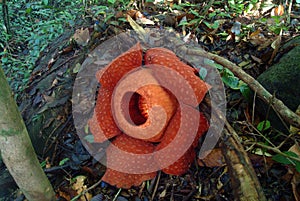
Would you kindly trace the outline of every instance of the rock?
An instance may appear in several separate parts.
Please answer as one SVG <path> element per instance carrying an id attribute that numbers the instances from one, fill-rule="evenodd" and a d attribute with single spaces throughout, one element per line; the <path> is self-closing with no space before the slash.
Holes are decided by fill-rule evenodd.
<path id="1" fill-rule="evenodd" d="M 291 47 L 295 47 L 280 58 L 279 62 L 270 67 L 270 68 L 260 75 L 257 79 L 270 93 L 275 95 L 275 97 L 283 101 L 285 105 L 295 112 L 300 103 L 300 40 L 300 36 L 295 38 L 283 46 L 282 49 L 288 49 Z M 283 132 L 287 132 L 289 128 L 286 128 L 273 110 L 271 110 L 269 115 L 269 119 L 273 127 Z M 257 105 L 258 112 L 263 115 L 267 115 L 268 106 L 267 104 L 263 104 L 258 100 Z"/>

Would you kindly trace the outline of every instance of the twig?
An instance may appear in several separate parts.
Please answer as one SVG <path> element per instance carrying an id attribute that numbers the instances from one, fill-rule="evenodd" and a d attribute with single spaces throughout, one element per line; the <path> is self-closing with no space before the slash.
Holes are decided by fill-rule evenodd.
<path id="1" fill-rule="evenodd" d="M 185 50 L 187 54 L 193 54 L 205 57 L 206 58 L 210 59 L 218 63 L 232 71 L 234 74 L 246 83 L 247 83 L 250 88 L 254 91 L 267 103 L 271 100 L 273 101 L 269 104 L 271 104 L 273 108 L 277 111 L 284 120 L 290 124 L 298 128 L 300 128 L 300 117 L 297 115 L 292 111 L 280 100 L 273 96 L 256 80 L 251 76 L 246 73 L 246 72 L 236 65 L 228 60 L 222 57 L 205 51 L 201 49 L 191 48 L 189 49 L 185 47 L 187 49 Z"/>
<path id="2" fill-rule="evenodd" d="M 158 174 L 156 183 L 151 197 L 151 201 L 154 200 L 155 195 L 158 188 L 158 187 L 160 180 L 161 175 L 161 171 L 159 171 Z"/>
<path id="3" fill-rule="evenodd" d="M 116 201 L 122 189 L 120 188 L 114 198 L 113 201 Z"/>
<path id="4" fill-rule="evenodd" d="M 255 109 L 256 97 L 257 95 L 255 90 L 254 95 L 253 102 L 252 111 L 252 115 L 251 124 L 254 124 L 255 114 Z"/>
<path id="5" fill-rule="evenodd" d="M 223 134 L 222 138 L 223 138 L 221 145 L 222 151 L 231 176 L 231 183 L 233 188 L 234 196 L 235 194 L 235 199 L 244 201 L 251 200 L 266 200 L 265 196 L 262 189 L 250 160 L 248 156 L 243 147 L 239 141 L 237 134 L 230 124 L 226 120 L 225 125 L 225 129 L 223 130 Z"/>
<path id="6" fill-rule="evenodd" d="M 256 145 L 262 148 L 273 151 L 274 152 L 288 158 L 298 162 L 300 162 L 300 158 L 298 157 L 291 156 L 280 151 L 278 148 L 274 147 L 273 147 L 259 143 L 253 143 Z M 246 142 L 243 144 L 247 145 L 251 144 L 252 146 L 253 142 L 249 143 L 251 142 L 248 143 Z"/>

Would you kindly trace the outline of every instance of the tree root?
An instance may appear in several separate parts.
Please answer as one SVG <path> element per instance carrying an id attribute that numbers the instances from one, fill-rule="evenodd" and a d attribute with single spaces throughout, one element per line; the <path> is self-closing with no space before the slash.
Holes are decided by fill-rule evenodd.
<path id="1" fill-rule="evenodd" d="M 212 60 L 218 63 L 232 71 L 234 74 L 242 80 L 254 91 L 267 103 L 271 104 L 272 108 L 288 123 L 293 126 L 300 128 L 300 117 L 291 110 L 280 100 L 275 97 L 269 92 L 256 80 L 239 67 L 226 59 L 214 54 L 205 51 L 200 49 L 190 48 L 192 49 L 186 49 L 188 55 L 189 54 L 195 54 Z"/>

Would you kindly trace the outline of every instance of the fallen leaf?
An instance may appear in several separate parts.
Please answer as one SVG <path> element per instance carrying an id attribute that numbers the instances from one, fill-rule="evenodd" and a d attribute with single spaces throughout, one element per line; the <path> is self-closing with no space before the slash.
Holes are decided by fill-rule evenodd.
<path id="1" fill-rule="evenodd" d="M 213 167 L 217 167 L 225 165 L 224 158 L 222 152 L 220 148 L 215 148 L 212 150 L 208 150 L 209 154 L 203 159 L 198 158 L 197 161 L 199 166 Z M 206 155 L 205 152 L 204 155 Z"/>
<path id="2" fill-rule="evenodd" d="M 284 7 L 281 3 L 280 5 L 272 9 L 271 14 L 271 16 L 282 16 L 284 13 Z"/>
<path id="3" fill-rule="evenodd" d="M 81 46 L 86 46 L 88 43 L 90 39 L 90 36 L 88 28 L 80 28 L 82 29 L 77 29 L 75 32 L 75 33 L 72 38 L 73 39 L 74 39 L 77 44 Z"/>
<path id="4" fill-rule="evenodd" d="M 154 25 L 155 23 L 151 20 L 144 17 L 140 17 L 142 18 L 137 18 L 136 22 L 140 24 L 149 25 Z"/>

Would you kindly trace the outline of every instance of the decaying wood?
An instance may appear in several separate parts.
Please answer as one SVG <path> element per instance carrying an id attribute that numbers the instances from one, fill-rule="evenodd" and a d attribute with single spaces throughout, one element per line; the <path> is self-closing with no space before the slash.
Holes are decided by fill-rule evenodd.
<path id="1" fill-rule="evenodd" d="M 236 132 L 228 122 L 225 117 L 220 111 L 215 109 L 211 107 L 211 103 L 210 98 L 206 97 L 203 104 L 200 105 L 201 110 L 206 113 L 211 108 L 211 115 L 215 122 L 218 121 L 226 122 L 221 136 L 221 144 L 220 142 L 223 158 L 224 156 L 229 172 L 234 196 L 236 200 L 248 201 L 251 200 L 259 200 L 264 201 L 266 199 L 253 167 L 251 161 L 248 156 L 241 143 Z"/>
<path id="2" fill-rule="evenodd" d="M 231 176 L 231 182 L 235 198 L 238 200 L 247 201 L 252 200 L 254 201 L 259 200 L 264 201 L 266 199 L 251 162 L 248 156 L 240 142 L 235 131 L 227 121 L 225 128 L 223 131 L 221 147 L 229 172 Z"/>

